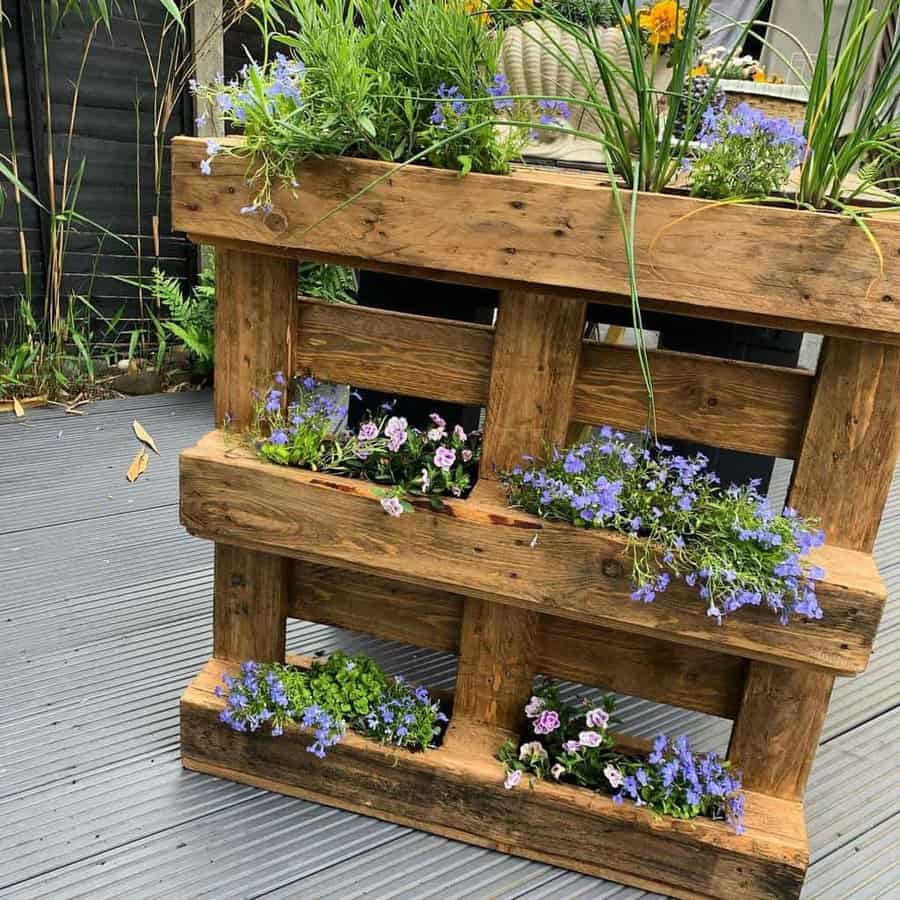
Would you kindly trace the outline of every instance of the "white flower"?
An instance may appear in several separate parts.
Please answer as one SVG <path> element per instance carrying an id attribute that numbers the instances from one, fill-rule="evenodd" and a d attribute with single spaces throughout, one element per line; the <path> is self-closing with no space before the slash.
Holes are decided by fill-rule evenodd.
<path id="1" fill-rule="evenodd" d="M 524 711 L 526 716 L 531 719 L 538 717 L 540 713 L 544 708 L 544 702 L 540 697 L 532 696 L 529 702 L 525 707 Z"/>
<path id="2" fill-rule="evenodd" d="M 579 733 L 578 741 L 580 745 L 585 748 L 596 748 L 602 743 L 602 739 L 600 735 L 593 731 L 583 731 Z"/>
<path id="3" fill-rule="evenodd" d="M 533 741 L 522 745 L 519 752 L 519 760 L 525 762 L 546 761 L 548 757 L 547 752 L 539 741 Z"/>
<path id="4" fill-rule="evenodd" d="M 522 774 L 521 770 L 512 770 L 507 773 L 504 783 L 504 789 L 510 790 L 517 786 L 520 782 Z"/>
<path id="5" fill-rule="evenodd" d="M 403 512 L 403 507 L 401 501 L 396 497 L 387 497 L 380 500 L 380 502 L 382 507 L 387 514 L 393 517 L 399 517 Z"/>
<path id="6" fill-rule="evenodd" d="M 427 493 L 429 489 L 430 485 L 430 480 L 427 469 L 423 468 L 421 472 L 421 489 L 423 493 Z"/>
<path id="7" fill-rule="evenodd" d="M 603 773 L 607 780 L 614 789 L 618 789 L 622 785 L 624 778 L 623 773 L 617 768 L 610 763 L 604 769 Z"/>
<path id="8" fill-rule="evenodd" d="M 587 712 L 586 717 L 586 724 L 591 728 L 606 729 L 609 719 L 609 714 L 604 708 L 594 708 Z"/>
<path id="9" fill-rule="evenodd" d="M 441 440 L 445 437 L 446 433 L 445 429 L 442 427 L 435 427 L 427 431 L 427 438 L 431 441 L 437 442 Z"/>
<path id="10" fill-rule="evenodd" d="M 458 423 L 453 430 L 453 436 L 461 442 L 465 442 L 467 439 L 467 435 L 463 428 Z"/>
<path id="11" fill-rule="evenodd" d="M 565 767 L 562 765 L 557 763 L 551 768 L 550 773 L 554 779 L 559 780 L 565 771 Z"/>

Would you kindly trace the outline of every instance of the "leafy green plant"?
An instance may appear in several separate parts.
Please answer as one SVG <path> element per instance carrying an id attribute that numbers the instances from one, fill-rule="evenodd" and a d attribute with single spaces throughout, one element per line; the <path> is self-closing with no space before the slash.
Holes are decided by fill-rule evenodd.
<path id="1" fill-rule="evenodd" d="M 148 287 L 151 296 L 167 309 L 170 319 L 161 322 L 162 327 L 176 337 L 190 352 L 195 360 L 198 373 L 205 375 L 211 373 L 214 362 L 215 312 L 215 275 L 213 269 L 205 269 L 200 275 L 198 284 L 188 293 L 183 293 L 181 280 L 166 274 L 154 267 Z"/>
<path id="2" fill-rule="evenodd" d="M 378 415 L 367 418 L 355 433 L 348 430 L 345 421 L 347 408 L 326 393 L 314 378 L 307 376 L 290 385 L 281 373 L 275 373 L 275 383 L 264 395 L 256 394 L 253 423 L 247 436 L 261 458 L 274 463 L 363 478 L 384 485 L 380 491 L 382 508 L 390 515 L 398 516 L 413 509 L 407 498 L 418 496 L 428 497 L 437 508 L 441 505 L 440 497 L 446 495 L 460 497 L 470 489 L 477 469 L 480 450 L 480 433 L 467 434 L 458 424 L 451 431 L 439 414 L 433 413 L 428 428 L 411 428 L 405 418 L 391 415 L 391 403 L 384 404 Z"/>
<path id="3" fill-rule="evenodd" d="M 744 797 L 741 788 L 741 777 L 728 762 L 711 753 L 700 756 L 692 753 L 684 735 L 673 741 L 659 734 L 651 751 L 646 757 L 624 753 L 615 747 L 615 738 L 607 728 L 613 723 L 614 699 L 608 695 L 597 703 L 584 698 L 578 705 L 562 700 L 558 685 L 546 681 L 524 707 L 524 717 L 533 736 L 521 742 L 506 742 L 496 755 L 506 768 L 505 788 L 512 790 L 519 785 L 524 774 L 533 782 L 550 778 L 611 795 L 614 803 L 622 803 L 629 800 L 658 814 L 690 820 L 699 816 L 727 820 L 737 833 L 743 832 Z"/>
<path id="4" fill-rule="evenodd" d="M 227 698 L 220 720 L 235 731 L 255 732 L 268 722 L 273 736 L 280 736 L 289 721 L 314 732 L 314 741 L 306 749 L 321 759 L 328 748 L 339 742 L 348 728 L 385 744 L 391 744 L 413 751 L 426 749 L 434 744 L 447 718 L 425 688 L 409 686 L 401 676 L 390 677 L 371 658 L 361 655 L 350 657 L 339 651 L 324 662 L 314 661 L 309 669 L 274 663 L 245 662 L 239 678 L 224 677 L 224 685 L 216 688 L 216 694 Z"/>
<path id="5" fill-rule="evenodd" d="M 354 271 L 346 267 L 305 261 L 301 261 L 298 267 L 298 293 L 302 296 L 308 296 L 334 303 L 346 303 L 351 304 L 356 302 L 357 281 Z"/>
<path id="6" fill-rule="evenodd" d="M 900 119 L 897 115 L 897 98 L 900 87 L 900 42 L 894 41 L 879 69 L 870 90 L 865 90 L 868 73 L 878 53 L 891 16 L 896 14 L 896 3 L 882 3 L 877 0 L 849 0 L 839 29 L 835 29 L 835 0 L 822 0 L 822 34 L 809 87 L 809 99 L 804 130 L 808 143 L 801 172 L 798 202 L 817 208 L 829 207 L 845 208 L 841 195 L 848 175 L 875 156 L 887 166 L 900 163 Z M 871 181 L 862 183 L 855 193 L 860 193 L 879 183 L 878 176 Z M 861 103 L 851 128 L 849 118 L 857 102 Z M 837 30 L 837 39 L 831 36 Z"/>

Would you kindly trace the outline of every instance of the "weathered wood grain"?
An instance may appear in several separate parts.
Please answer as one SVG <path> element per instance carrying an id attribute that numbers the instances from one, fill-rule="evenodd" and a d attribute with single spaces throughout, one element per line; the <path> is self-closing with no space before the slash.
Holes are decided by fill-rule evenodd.
<path id="1" fill-rule="evenodd" d="M 219 426 L 229 417 L 232 427 L 243 429 L 250 425 L 253 409 L 251 391 L 265 389 L 275 371 L 282 370 L 289 377 L 291 364 L 290 335 L 296 294 L 297 262 L 220 249 L 216 257 L 217 300 L 216 319 L 215 417 Z M 215 552 L 214 610 L 214 655 L 233 660 L 279 660 L 284 656 L 289 567 L 277 556 L 218 543 Z"/>
<path id="2" fill-rule="evenodd" d="M 743 609 L 722 626 L 714 624 L 692 590 L 678 583 L 654 604 L 632 602 L 624 557 L 626 538 L 600 529 L 589 531 L 546 521 L 506 507 L 502 499 L 448 501 L 441 513 L 424 507 L 397 519 L 386 518 L 370 486 L 363 482 L 274 466 L 226 448 L 222 435 L 214 432 L 181 455 L 181 517 L 188 530 L 200 536 L 307 560 L 395 578 L 413 584 L 476 596 L 550 614 L 754 659 L 851 675 L 865 669 L 886 593 L 870 555 L 839 548 L 822 548 L 811 557 L 827 571 L 819 593 L 825 613 L 823 620 L 783 626 L 765 609 Z"/>
<path id="3" fill-rule="evenodd" d="M 507 177 L 474 174 L 461 180 L 455 172 L 413 166 L 392 174 L 390 164 L 345 158 L 309 161 L 298 172 L 300 191 L 277 191 L 274 212 L 267 216 L 241 217 L 238 210 L 249 202 L 245 160 L 218 156 L 211 177 L 199 174 L 206 147 L 200 139 L 176 138 L 173 143 L 173 227 L 207 239 L 239 240 L 365 267 L 436 273 L 447 279 L 478 277 L 482 285 L 597 297 L 601 294 L 628 297 L 628 277 L 622 238 L 611 189 L 591 175 L 522 170 Z M 881 216 L 869 223 L 884 255 L 884 274 L 880 273 L 879 260 L 864 231 L 846 217 L 756 205 L 722 205 L 682 196 L 641 194 L 638 203 L 636 245 L 637 275 L 644 307 L 712 318 L 900 343 L 900 225 Z M 340 204 L 384 175 L 390 176 L 341 211 L 334 212 Z M 787 233 L 791 240 L 772 240 Z"/>
<path id="4" fill-rule="evenodd" d="M 737 657 L 543 614 L 538 622 L 535 668 L 541 674 L 728 718 L 735 718 L 740 704 L 746 662 Z M 288 604 L 288 616 L 373 634 L 380 638 L 457 654 L 464 598 L 460 595 L 334 567 L 295 562 L 292 594 Z"/>
<path id="5" fill-rule="evenodd" d="M 478 406 L 486 405 L 493 348 L 493 328 L 361 307 L 348 307 L 304 299 L 298 306 L 299 327 L 294 344 L 295 370 L 307 370 L 324 380 Z M 796 457 L 810 406 L 814 374 L 804 369 L 777 367 L 653 349 L 649 354 L 656 398 L 659 433 L 670 438 L 695 439 L 701 431 L 706 444 L 785 458 Z M 571 415 L 576 422 L 610 425 L 636 431 L 646 423 L 646 394 L 633 348 L 585 341 L 575 384 Z"/>
<path id="6" fill-rule="evenodd" d="M 654 349 L 649 354 L 659 435 L 696 441 L 700 435 L 705 444 L 790 459 L 796 457 L 810 403 L 812 373 L 802 369 L 777 367 Z M 627 430 L 637 430 L 647 422 L 646 392 L 634 349 L 587 342 L 583 345 L 581 366 L 575 388 L 572 416 L 576 421 L 607 424 Z"/>
<path id="7" fill-rule="evenodd" d="M 538 454 L 548 445 L 565 441 L 585 322 L 586 303 L 577 299 L 561 302 L 555 298 L 505 291 L 501 296 L 493 345 L 484 437 L 479 472 L 483 480 L 515 465 L 523 453 Z M 492 739 L 491 728 L 513 735 L 517 732 L 524 705 L 531 692 L 535 674 L 539 610 L 501 605 L 483 597 L 467 596 L 464 604 L 460 635 L 454 722 L 446 737 L 447 746 L 472 744 L 480 733 Z M 470 726 L 490 726 L 487 732 Z"/>
<path id="8" fill-rule="evenodd" d="M 872 550 L 894 470 L 897 448 L 897 425 L 900 406 L 900 348 L 826 338 L 820 357 L 813 402 L 787 501 L 807 516 L 818 516 L 824 524 L 829 543 L 867 553 Z M 743 769 L 747 785 L 786 799 L 803 797 L 833 687 L 833 677 L 826 674 L 791 672 L 781 667 L 754 663 L 749 668 L 741 709 L 734 728 L 729 754 Z"/>
<path id="9" fill-rule="evenodd" d="M 833 686 L 834 676 L 829 673 L 795 670 L 775 665 L 752 662 L 749 668 L 740 709 L 732 732 L 728 757 L 743 772 L 743 783 L 747 788 L 785 799 L 802 800 L 813 763 Z"/>
<path id="10" fill-rule="evenodd" d="M 900 348 L 889 346 L 830 339 L 825 341 L 821 352 L 814 398 L 803 441 L 802 451 L 796 463 L 788 501 L 803 514 L 821 518 L 829 543 L 867 552 L 872 551 L 889 491 L 897 456 L 900 415 Z"/>
<path id="11" fill-rule="evenodd" d="M 493 327 L 354 306 L 348 306 L 303 300 L 298 305 L 298 326 L 294 349 L 294 362 L 297 370 L 307 370 L 320 379 L 376 390 L 483 407 L 487 401 L 493 340 Z"/>
<path id="12" fill-rule="evenodd" d="M 216 425 L 220 428 L 228 416 L 233 428 L 239 430 L 250 426 L 253 409 L 252 390 L 266 390 L 276 370 L 290 374 L 292 364 L 290 345 L 297 280 L 296 261 L 275 259 L 251 253 L 218 249 L 216 257 L 216 355 L 214 400 Z"/>
<path id="13" fill-rule="evenodd" d="M 211 692 L 225 670 L 213 660 L 187 690 L 181 702 L 182 760 L 186 767 L 370 815 L 505 852 L 533 858 L 678 897 L 796 898 L 809 860 L 801 805 L 747 793 L 746 834 L 737 837 L 724 823 L 701 819 L 690 822 L 659 818 L 629 804 L 617 807 L 610 798 L 577 788 L 543 782 L 531 789 L 503 790 L 501 764 L 473 748 L 442 749 L 413 754 L 377 744 L 350 733 L 320 761 L 298 750 L 300 735 L 292 725 L 282 738 L 240 734 L 223 727 L 217 718 L 223 702 Z"/>

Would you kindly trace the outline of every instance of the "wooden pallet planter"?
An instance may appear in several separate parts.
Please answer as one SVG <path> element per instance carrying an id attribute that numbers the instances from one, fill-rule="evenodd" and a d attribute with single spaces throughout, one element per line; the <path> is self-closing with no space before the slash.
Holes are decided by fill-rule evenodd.
<path id="1" fill-rule="evenodd" d="M 241 217 L 248 196 L 243 163 L 219 156 L 212 176 L 199 175 L 204 142 L 178 138 L 173 145 L 174 227 L 218 248 L 216 419 L 248 423 L 251 389 L 266 384 L 272 371 L 311 371 L 323 379 L 488 408 L 480 481 L 469 498 L 389 520 L 366 483 L 264 464 L 214 431 L 181 457 L 181 515 L 190 532 L 216 541 L 214 656 L 181 700 L 183 762 L 196 769 L 681 897 L 786 897 L 798 895 L 808 861 L 802 798 L 835 677 L 864 671 L 886 597 L 870 553 L 896 458 L 900 316 L 900 225 L 880 220 L 873 226 L 885 257 L 883 273 L 862 230 L 839 217 L 774 208 L 718 207 L 679 196 L 641 195 L 638 216 L 639 281 L 648 306 L 684 314 L 828 334 L 817 373 L 655 351 L 651 357 L 662 434 L 797 460 L 788 502 L 823 521 L 829 540 L 816 559 L 827 571 L 819 595 L 825 618 L 782 628 L 768 611 L 744 608 L 719 628 L 690 593 L 674 588 L 652 605 L 631 602 L 619 535 L 543 521 L 507 507 L 492 474 L 549 441 L 562 442 L 572 421 L 640 428 L 645 414 L 642 383 L 630 350 L 581 341 L 587 300 L 626 302 L 627 276 L 610 190 L 590 174 L 537 172 L 465 177 L 425 168 L 405 169 L 314 229 L 308 227 L 386 169 L 368 160 L 326 160 L 302 167 L 298 195 L 280 194 L 269 217 Z M 553 783 L 508 793 L 494 751 L 513 733 L 537 672 L 733 719 L 730 758 L 744 770 L 748 832 L 737 837 L 722 822 L 665 820 L 585 791 Z M 283 660 L 289 615 L 460 655 L 451 722 L 441 748 L 418 754 L 400 753 L 352 735 L 318 762 L 294 740 L 237 734 L 219 725 L 215 681 L 244 659 Z M 501 289 L 495 328 L 296 300 L 296 260 L 300 256 Z M 766 239 L 787 230 L 792 243 Z"/>

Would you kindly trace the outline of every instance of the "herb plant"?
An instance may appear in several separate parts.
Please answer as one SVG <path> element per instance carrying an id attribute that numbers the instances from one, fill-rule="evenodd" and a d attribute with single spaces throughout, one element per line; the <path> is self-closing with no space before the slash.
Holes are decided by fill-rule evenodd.
<path id="1" fill-rule="evenodd" d="M 391 744 L 411 750 L 421 750 L 433 745 L 447 718 L 425 688 L 409 686 L 401 676 L 389 677 L 371 658 L 361 655 L 350 657 L 338 651 L 325 662 L 315 661 L 309 669 L 275 663 L 244 662 L 239 679 L 224 675 L 223 686 L 216 686 L 215 695 L 227 698 L 219 719 L 235 731 L 256 732 L 267 726 L 273 736 L 281 736 L 288 721 L 312 731 L 314 739 L 305 749 L 322 759 L 328 748 L 339 742 L 348 728 L 385 744 Z"/>
<path id="2" fill-rule="evenodd" d="M 472 487 L 480 455 L 481 435 L 477 432 L 467 434 L 459 424 L 450 429 L 438 414 L 433 413 L 426 428 L 411 427 L 405 418 L 392 415 L 392 404 L 388 403 L 375 415 L 370 415 L 354 433 L 346 427 L 347 409 L 325 393 L 320 384 L 308 376 L 289 386 L 281 373 L 275 373 L 275 384 L 262 395 L 256 395 L 254 421 L 249 437 L 260 457 L 270 462 L 365 479 L 386 486 L 380 490 L 382 507 L 389 515 L 398 516 L 413 509 L 408 497 L 426 497 L 439 508 L 441 496 L 461 497 Z M 293 401 L 287 396 L 293 386 L 295 392 Z"/>
<path id="3" fill-rule="evenodd" d="M 793 170 L 802 160 L 806 144 L 802 135 L 787 119 L 769 117 L 744 102 L 729 113 L 712 106 L 703 114 L 703 126 L 698 136 L 701 150 L 693 162 L 686 160 L 683 168 L 690 171 L 692 195 L 713 199 L 747 199 L 768 197 L 783 188 Z"/>
<path id="4" fill-rule="evenodd" d="M 633 599 L 651 603 L 675 578 L 696 589 L 709 614 L 719 620 L 744 606 L 768 606 L 786 624 L 792 614 L 812 619 L 822 618 L 814 583 L 824 577 L 823 569 L 802 561 L 807 552 L 825 542 L 816 522 L 801 518 L 789 507 L 778 516 L 757 492 L 758 482 L 721 489 L 717 475 L 706 471 L 708 459 L 701 454 L 689 458 L 672 454 L 669 445 L 637 445 L 606 426 L 596 438 L 571 448 L 552 450 L 545 465 L 529 459 L 526 466 L 502 475 L 510 504 L 546 518 L 566 521 L 578 527 L 611 529 L 627 535 L 634 585 Z"/>
<path id="5" fill-rule="evenodd" d="M 662 734 L 655 740 L 652 752 L 645 758 L 618 751 L 608 728 L 614 712 L 614 699 L 608 695 L 598 705 L 586 699 L 575 705 L 561 700 L 558 686 L 548 682 L 539 688 L 523 710 L 533 737 L 518 743 L 506 742 L 497 754 L 506 769 L 505 787 L 512 790 L 521 783 L 523 776 L 538 780 L 550 778 L 612 795 L 613 802 L 622 803 L 627 799 L 656 813 L 690 820 L 699 816 L 727 820 L 737 833 L 742 833 L 744 803 L 740 774 L 713 752 L 700 757 L 691 753 L 686 736 L 672 742 Z"/>

